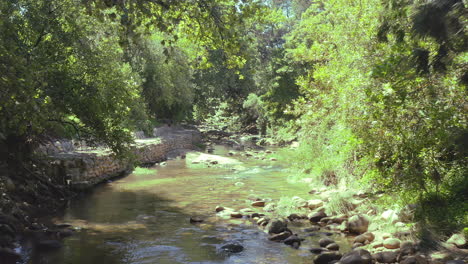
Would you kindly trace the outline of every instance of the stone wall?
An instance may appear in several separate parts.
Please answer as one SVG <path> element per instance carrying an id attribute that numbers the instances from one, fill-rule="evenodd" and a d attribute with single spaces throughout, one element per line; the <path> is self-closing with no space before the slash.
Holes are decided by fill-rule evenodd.
<path id="1" fill-rule="evenodd" d="M 68 184 L 75 189 L 87 189 L 99 183 L 115 177 L 122 176 L 132 171 L 133 165 L 129 162 L 116 159 L 108 149 L 102 148 L 97 149 L 77 150 L 74 149 L 69 151 L 57 152 L 48 155 L 48 174 L 56 179 L 63 179 L 64 184 Z M 175 151 L 179 153 L 189 149 L 194 149 L 196 143 L 200 142 L 201 138 L 201 134 L 196 130 L 192 130 L 177 128 L 164 128 L 164 133 L 160 133 L 158 137 L 152 138 L 137 139 L 133 147 L 133 151 L 138 161 L 142 164 L 149 164 L 163 161 L 167 159 L 168 153 Z"/>

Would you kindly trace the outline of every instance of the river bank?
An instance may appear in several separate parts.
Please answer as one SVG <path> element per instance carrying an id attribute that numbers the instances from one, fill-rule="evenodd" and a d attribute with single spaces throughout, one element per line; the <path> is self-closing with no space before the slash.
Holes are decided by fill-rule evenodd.
<path id="1" fill-rule="evenodd" d="M 129 174 L 133 169 L 135 164 L 152 164 L 182 155 L 189 150 L 197 148 L 201 140 L 200 132 L 194 129 L 164 126 L 154 129 L 152 138 L 144 138 L 141 133 L 136 133 L 137 138 L 132 149 L 133 154 L 132 159 L 124 160 L 117 159 L 108 149 L 102 147 L 94 148 L 83 146 L 78 147 L 69 141 L 58 140 L 47 145 L 40 146 L 36 151 L 37 158 L 34 165 L 35 170 L 23 177 L 1 174 L 0 179 L 0 263 L 15 263 L 22 256 L 14 249 L 19 247 L 18 241 L 27 236 L 34 236 L 38 238 L 38 248 L 47 249 L 61 246 L 57 241 L 71 235 L 72 231 L 68 225 L 55 225 L 49 222 L 50 216 L 63 211 L 71 199 L 103 182 Z"/>
<path id="2" fill-rule="evenodd" d="M 313 255 L 313 263 L 318 264 L 324 264 L 337 262 L 345 264 L 368 263 L 440 263 L 459 264 L 468 262 L 468 249 L 464 234 L 454 234 L 443 240 L 436 239 L 424 241 L 421 237 L 421 226 L 414 219 L 415 208 L 419 205 L 413 204 L 400 209 L 384 208 L 377 206 L 376 200 L 386 194 L 381 192 L 369 193 L 333 186 L 326 187 L 322 185 L 318 188 L 311 188 L 308 192 L 273 200 L 269 198 L 255 196 L 243 197 L 246 201 L 245 206 L 240 205 L 231 208 L 221 204 L 214 209 L 217 218 L 226 220 L 239 219 L 247 219 L 267 234 L 266 239 L 297 249 L 303 249 L 302 243 L 309 237 L 317 237 L 311 248 L 309 243 L 305 245 Z M 251 159 L 278 161 L 279 157 L 268 150 L 260 151 L 253 150 L 239 153 L 229 152 L 230 157 L 238 155 Z M 243 250 L 242 244 L 235 243 L 225 245 L 224 250 L 229 253 L 237 253 Z M 305 180 L 304 185 L 312 186 Z M 195 221 L 202 222 L 198 217 Z"/>

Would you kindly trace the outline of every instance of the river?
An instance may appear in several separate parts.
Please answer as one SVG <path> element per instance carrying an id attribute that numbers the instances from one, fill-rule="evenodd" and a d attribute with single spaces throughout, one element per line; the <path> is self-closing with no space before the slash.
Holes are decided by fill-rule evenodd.
<path id="1" fill-rule="evenodd" d="M 41 252 L 32 250 L 25 244 L 22 249 L 27 264 L 85 264 L 204 263 L 311 263 L 313 256 L 308 250 L 324 235 L 319 233 L 308 236 L 299 249 L 294 249 L 281 243 L 268 241 L 267 236 L 251 219 L 237 219 L 227 220 L 216 217 L 214 208 L 219 205 L 238 209 L 249 207 L 249 198 L 259 198 L 276 201 L 282 197 L 307 196 L 308 188 L 307 184 L 288 181 L 288 171 L 280 161 L 262 160 L 235 155 L 236 164 L 229 166 L 216 165 L 209 167 L 192 163 L 201 153 L 191 153 L 184 159 L 169 160 L 164 166 L 158 165 L 148 169 L 138 169 L 128 176 L 99 186 L 89 194 L 71 201 L 63 215 L 52 219 L 58 223 L 69 223 L 75 227 L 76 231 L 74 235 L 64 240 L 64 245 L 61 249 L 50 252 Z M 242 252 L 229 255 L 221 254 L 219 249 L 224 243 L 238 242 L 245 248 Z M 228 158 L 228 147 L 216 146 L 213 154 Z M 200 224 L 192 224 L 189 220 L 191 216 L 199 216 L 205 220 Z M 307 227 L 308 223 L 300 222 L 290 227 L 294 231 Z M 345 241 L 337 237 L 333 237 L 344 245 Z"/>

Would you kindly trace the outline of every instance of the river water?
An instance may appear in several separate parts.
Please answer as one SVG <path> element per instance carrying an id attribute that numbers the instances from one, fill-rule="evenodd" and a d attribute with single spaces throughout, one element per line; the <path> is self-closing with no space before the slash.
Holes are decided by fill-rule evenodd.
<path id="1" fill-rule="evenodd" d="M 239 209 L 249 207 L 249 198 L 266 198 L 275 201 L 281 198 L 297 195 L 307 198 L 309 186 L 303 183 L 293 183 L 288 180 L 288 171 L 276 161 L 260 160 L 238 156 L 233 157 L 236 161 L 235 165 L 225 166 L 220 165 L 209 167 L 192 164 L 199 154 L 193 152 L 184 159 L 169 160 L 165 166 L 158 165 L 148 169 L 138 169 L 131 175 L 97 187 L 93 192 L 83 197 L 72 201 L 63 216 L 53 218 L 58 223 L 71 223 L 77 230 L 74 235 L 64 240 L 64 245 L 60 250 L 49 252 L 38 252 L 24 248 L 26 253 L 25 264 L 93 264 L 208 263 L 311 263 L 313 256 L 308 249 L 317 244 L 318 238 L 325 236 L 320 233 L 311 234 L 297 250 L 280 243 L 268 241 L 266 234 L 248 219 L 238 219 L 228 220 L 217 218 L 214 209 L 218 205 Z M 245 246 L 242 252 L 230 255 L 221 254 L 219 249 L 224 243 L 236 242 Z M 218 145 L 213 154 L 227 158 L 228 149 Z M 206 220 L 200 224 L 191 224 L 189 220 L 191 216 L 200 216 Z M 308 223 L 299 223 L 290 227 L 294 231 L 307 227 Z"/>

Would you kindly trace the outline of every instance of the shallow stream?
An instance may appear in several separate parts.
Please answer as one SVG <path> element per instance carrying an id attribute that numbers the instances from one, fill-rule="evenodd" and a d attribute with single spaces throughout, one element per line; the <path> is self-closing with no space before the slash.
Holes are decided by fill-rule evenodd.
<path id="1" fill-rule="evenodd" d="M 283 244 L 268 241 L 267 235 L 249 219 L 240 219 L 226 220 L 217 218 L 214 209 L 218 204 L 236 209 L 249 207 L 248 198 L 267 198 L 275 201 L 283 197 L 298 195 L 307 198 L 308 184 L 287 182 L 288 173 L 279 162 L 267 159 L 263 161 L 236 155 L 232 158 L 237 160 L 235 165 L 206 167 L 192 164 L 196 153 L 187 154 L 187 159 L 178 159 L 167 161 L 167 165 L 137 170 L 131 175 L 97 187 L 92 193 L 71 202 L 64 215 L 54 220 L 61 223 L 69 223 L 79 230 L 73 236 L 65 239 L 63 248 L 52 252 L 28 252 L 25 263 L 32 264 L 128 264 L 158 263 L 162 264 L 187 263 L 312 263 L 313 255 L 308 251 L 325 234 L 317 233 L 308 236 L 301 247 L 297 250 Z M 244 246 L 243 252 L 230 255 L 220 254 L 219 249 L 223 244 L 236 241 Z M 213 154 L 228 157 L 228 148 L 217 146 Z M 189 220 L 191 216 L 200 216 L 206 220 L 200 224 L 191 224 Z M 307 223 L 301 223 L 291 227 L 293 231 L 308 227 Z M 338 237 L 334 237 L 339 243 L 344 241 Z"/>

